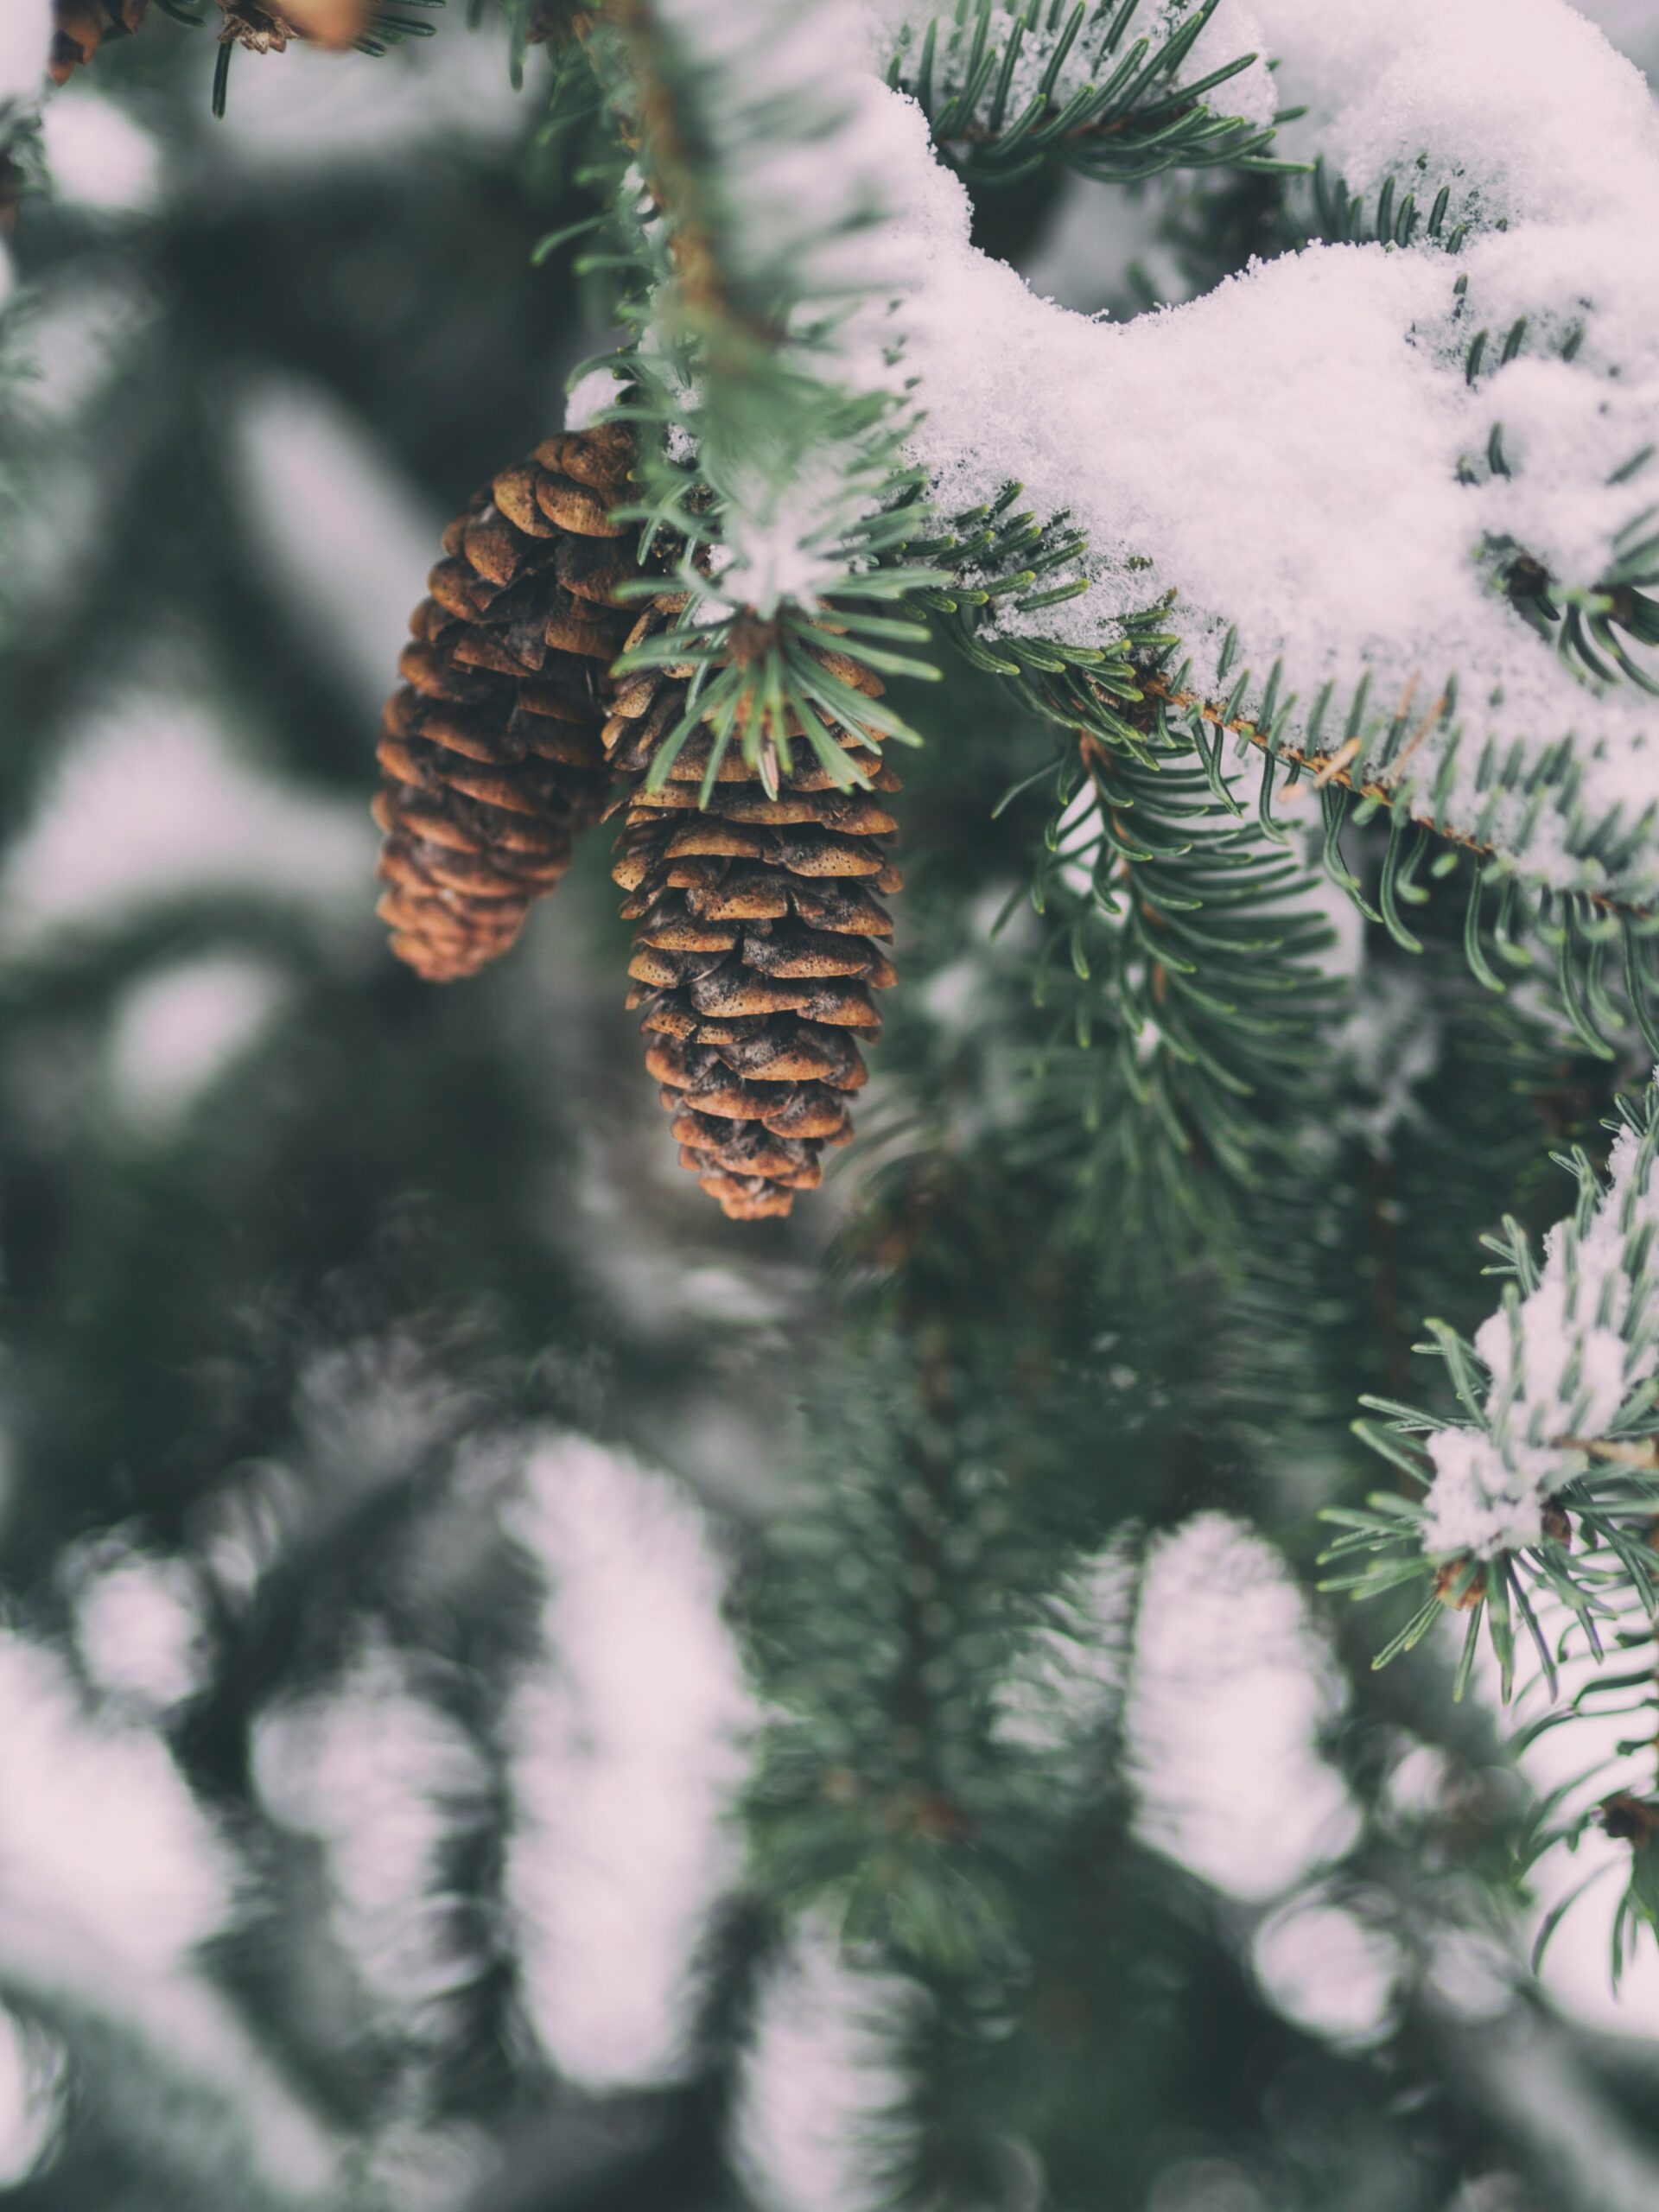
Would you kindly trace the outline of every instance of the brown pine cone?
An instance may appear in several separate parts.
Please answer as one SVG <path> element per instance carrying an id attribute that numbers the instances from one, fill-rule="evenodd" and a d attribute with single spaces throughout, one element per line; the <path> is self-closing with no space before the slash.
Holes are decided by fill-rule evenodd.
<path id="1" fill-rule="evenodd" d="M 610 706 L 609 670 L 632 620 L 614 603 L 616 587 L 639 575 L 632 531 L 607 512 L 625 495 L 632 449 L 626 430 L 608 425 L 548 439 L 531 459 L 506 469 L 444 533 L 445 558 L 429 575 L 430 596 L 416 610 L 398 667 L 404 681 L 386 704 L 378 756 L 386 779 L 373 810 L 386 836 L 379 871 L 388 886 L 378 911 L 392 927 L 391 949 L 427 980 L 448 981 L 473 973 L 513 944 L 532 901 L 551 891 L 569 864 L 575 836 L 601 817 L 612 783 L 600 734 Z"/>
<path id="2" fill-rule="evenodd" d="M 844 791 L 795 728 L 791 766 L 771 796 L 734 738 L 721 760 L 707 808 L 697 804 L 715 739 L 701 728 L 680 747 L 659 791 L 645 790 L 645 771 L 684 713 L 684 675 L 673 669 L 622 680 L 604 736 L 613 768 L 633 779 L 613 875 L 629 895 L 621 912 L 637 923 L 628 1006 L 643 1010 L 649 1071 L 659 1079 L 683 1163 L 734 1219 L 788 1214 L 796 1192 L 820 1183 L 822 1147 L 849 1139 L 849 1097 L 868 1080 L 857 1040 L 880 1029 L 870 993 L 897 980 L 883 946 L 893 924 L 875 895 L 901 887 L 888 848 L 895 823 L 882 801 L 899 786 L 873 734 L 830 725 L 830 738 L 868 778 L 869 789 Z M 827 665 L 869 695 L 878 681 L 842 655 L 823 654 Z M 656 610 L 637 625 L 631 645 L 665 619 Z"/>
<path id="3" fill-rule="evenodd" d="M 105 38 L 133 34 L 140 29 L 147 12 L 148 0 L 54 0 L 54 32 L 48 55 L 48 73 L 54 82 L 63 84 L 77 67 L 90 62 Z"/>

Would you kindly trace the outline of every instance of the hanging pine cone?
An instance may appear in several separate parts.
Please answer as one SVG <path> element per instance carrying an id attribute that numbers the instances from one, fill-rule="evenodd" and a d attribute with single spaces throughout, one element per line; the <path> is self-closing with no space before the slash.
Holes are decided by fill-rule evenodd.
<path id="1" fill-rule="evenodd" d="M 54 82 L 63 84 L 77 67 L 90 62 L 105 38 L 137 33 L 144 19 L 149 0 L 53 0 L 54 32 L 48 54 L 48 73 Z"/>
<path id="2" fill-rule="evenodd" d="M 899 787 L 873 734 L 830 725 L 830 737 L 868 776 L 870 789 L 843 791 L 796 728 L 790 772 L 775 776 L 775 797 L 734 741 L 723 758 L 706 809 L 697 804 L 715 738 L 700 729 L 679 748 L 659 791 L 645 789 L 645 772 L 685 711 L 685 672 L 670 669 L 623 680 L 604 734 L 613 768 L 633 779 L 613 875 L 629 894 L 622 913 L 636 922 L 629 1007 L 644 1009 L 647 1069 L 658 1078 L 683 1165 L 734 1219 L 787 1214 L 796 1192 L 820 1183 L 822 1147 L 849 1140 L 849 1097 L 868 1080 L 857 1039 L 880 1032 L 871 993 L 896 981 L 882 945 L 893 925 L 874 893 L 898 891 L 902 880 L 887 849 L 895 824 L 881 798 Z M 878 681 L 841 654 L 818 656 L 840 677 L 873 696 Z M 635 627 L 631 645 L 667 619 L 661 603 Z"/>
<path id="3" fill-rule="evenodd" d="M 624 494 L 632 449 L 626 430 L 611 424 L 548 439 L 530 460 L 505 469 L 444 533 L 445 559 L 432 571 L 398 666 L 404 681 L 386 704 L 379 757 L 386 779 L 374 809 L 385 838 L 379 871 L 388 887 L 378 910 L 392 928 L 391 949 L 427 980 L 448 981 L 473 973 L 513 944 L 531 903 L 551 890 L 569 867 L 575 834 L 600 817 L 612 784 L 600 734 L 609 708 L 608 671 L 632 620 L 615 606 L 617 586 L 639 575 L 632 530 L 609 516 Z"/>

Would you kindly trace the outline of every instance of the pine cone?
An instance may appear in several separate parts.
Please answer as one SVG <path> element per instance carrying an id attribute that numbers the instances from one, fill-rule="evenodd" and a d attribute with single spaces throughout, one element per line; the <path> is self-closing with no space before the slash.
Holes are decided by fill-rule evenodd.
<path id="1" fill-rule="evenodd" d="M 448 981 L 473 973 L 513 944 L 531 902 L 551 890 L 569 865 L 575 836 L 601 817 L 612 783 L 600 736 L 610 702 L 607 673 L 632 620 L 613 603 L 617 586 L 639 574 L 631 531 L 608 516 L 623 494 L 632 450 L 626 430 L 612 424 L 546 440 L 531 460 L 507 468 L 444 533 L 445 559 L 434 569 L 398 665 L 405 681 L 387 703 L 378 756 L 387 778 L 373 810 L 386 837 L 379 872 L 389 886 L 378 910 L 392 928 L 391 949 L 428 980 Z"/>
<path id="2" fill-rule="evenodd" d="M 683 1163 L 734 1219 L 787 1214 L 797 1191 L 818 1185 L 823 1145 L 850 1139 L 848 1099 L 868 1078 L 856 1039 L 880 1028 L 870 994 L 896 981 L 882 944 L 893 925 L 874 893 L 897 891 L 901 880 L 887 849 L 895 824 L 881 798 L 899 787 L 873 734 L 830 725 L 831 738 L 869 778 L 869 790 L 842 791 L 793 727 L 792 764 L 772 797 L 735 741 L 722 759 L 707 809 L 696 804 L 715 739 L 700 729 L 680 747 L 658 791 L 644 789 L 645 772 L 685 711 L 685 672 L 675 669 L 623 680 L 604 737 L 613 768 L 633 779 L 613 875 L 629 894 L 622 913 L 637 923 L 628 1006 L 644 1010 L 647 1068 L 659 1079 Z M 878 681 L 848 658 L 820 655 L 839 677 L 872 695 Z M 662 603 L 635 627 L 631 645 L 666 619 Z"/>
<path id="3" fill-rule="evenodd" d="M 63 84 L 77 67 L 90 62 L 105 38 L 133 34 L 140 29 L 147 12 L 148 0 L 54 0 L 54 32 L 48 55 L 48 73 L 54 83 Z"/>

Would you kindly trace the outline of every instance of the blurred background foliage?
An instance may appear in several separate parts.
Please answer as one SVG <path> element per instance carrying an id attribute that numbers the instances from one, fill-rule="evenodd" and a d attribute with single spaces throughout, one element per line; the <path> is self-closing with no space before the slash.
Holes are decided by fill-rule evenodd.
<path id="1" fill-rule="evenodd" d="M 1538 1228 L 1561 1210 L 1548 1145 L 1597 1134 L 1611 1084 L 1542 1003 L 1497 1009 L 1461 961 L 1459 900 L 1430 903 L 1414 965 L 1330 917 L 1355 1009 L 1311 1068 L 1270 1186 L 1199 1256 L 1129 1229 L 1109 1152 L 1084 1222 L 1074 1195 L 1097 1129 L 1044 1107 L 1029 918 L 992 930 L 1042 830 L 1044 794 L 991 810 L 1050 743 L 958 670 L 901 703 L 929 741 L 906 768 L 903 973 L 857 1147 L 788 1224 L 725 1224 L 674 1166 L 622 1001 L 626 949 L 600 836 L 503 965 L 461 988 L 428 988 L 388 958 L 371 910 L 375 714 L 444 517 L 559 420 L 565 374 L 608 337 L 602 285 L 535 242 L 588 212 L 598 119 L 537 48 L 515 95 L 495 23 L 385 58 L 241 60 L 215 124 L 208 41 L 163 19 L 105 52 L 46 111 L 51 194 L 26 199 L 15 232 L 8 376 L 0 897 L 0 1238 L 4 1395 L 0 1539 L 0 2196 L 29 2212 L 313 2205 L 523 2212 L 842 2212 L 874 2203 L 1170 2212 L 1620 2212 L 1659 2198 L 1656 1986 L 1637 1977 L 1611 2007 L 1593 1912 L 1537 1984 L 1505 1883 L 1507 1835 L 1550 1770 L 1506 1764 L 1490 1698 L 1452 1707 L 1440 1643 L 1374 1675 L 1375 1628 L 1311 1597 L 1317 1508 L 1376 1482 L 1346 1425 L 1361 1390 L 1408 1391 L 1422 1315 L 1470 1327 L 1487 1307 L 1476 1241 L 1516 1198 Z M 998 196 L 982 234 L 1058 297 L 1126 314 L 1219 274 L 1182 263 L 1193 229 L 1241 262 L 1267 218 L 1246 188 L 1225 226 L 1178 185 L 1120 193 L 1073 181 Z"/>

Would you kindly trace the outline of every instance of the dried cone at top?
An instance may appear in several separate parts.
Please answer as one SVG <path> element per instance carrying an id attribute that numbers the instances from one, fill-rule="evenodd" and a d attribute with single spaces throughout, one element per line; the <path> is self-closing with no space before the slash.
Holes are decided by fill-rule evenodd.
<path id="1" fill-rule="evenodd" d="M 373 0 L 219 0 L 223 16 L 219 39 L 258 53 L 282 52 L 293 38 L 336 51 L 351 46 L 370 28 Z M 49 74 L 58 83 L 65 82 L 77 67 L 90 62 L 105 38 L 136 33 L 146 17 L 149 0 L 53 0 L 54 35 L 48 58 Z"/>
<path id="2" fill-rule="evenodd" d="M 649 1070 L 659 1080 L 683 1163 L 734 1219 L 787 1214 L 797 1192 L 820 1183 L 822 1147 L 850 1138 L 849 1098 L 868 1079 L 858 1043 L 880 1031 L 872 994 L 896 980 L 885 948 L 893 924 L 879 896 L 901 885 L 888 849 L 895 824 L 885 801 L 899 783 L 868 734 L 830 726 L 830 738 L 868 777 L 869 789 L 842 790 L 803 736 L 792 732 L 791 765 L 772 797 L 734 740 L 722 760 L 706 808 L 697 804 L 714 739 L 702 728 L 683 743 L 655 793 L 645 789 L 645 772 L 683 714 L 687 685 L 677 671 L 623 680 L 605 736 L 613 766 L 634 780 L 613 874 L 629 895 L 622 913 L 636 922 L 629 1006 L 642 1010 Z M 822 656 L 835 673 L 871 695 L 878 681 L 842 655 Z M 660 607 L 644 617 L 634 638 L 666 619 Z"/>
<path id="3" fill-rule="evenodd" d="M 231 4 L 220 0 L 226 14 L 226 27 L 220 36 L 234 37 L 254 50 L 281 50 L 285 33 L 332 51 L 348 48 L 369 29 L 373 11 L 372 0 L 279 0 L 279 4 Z"/>
<path id="4" fill-rule="evenodd" d="M 351 47 L 371 27 L 374 0 L 219 0 L 224 18 L 219 35 L 220 43 L 234 43 L 255 54 L 282 53 L 293 38 L 337 52 Z"/>
<path id="5" fill-rule="evenodd" d="M 552 890 L 569 864 L 575 836 L 601 817 L 612 784 L 600 733 L 611 708 L 608 671 L 634 617 L 614 601 L 619 586 L 638 575 L 632 531 L 609 516 L 625 495 L 632 449 L 626 430 L 611 424 L 548 439 L 530 460 L 505 469 L 444 534 L 445 557 L 432 572 L 398 666 L 404 680 L 385 707 L 379 756 L 385 779 L 374 810 L 386 837 L 379 869 L 387 887 L 378 910 L 392 928 L 391 949 L 427 980 L 451 981 L 474 972 L 514 943 L 531 903 Z"/>
<path id="6" fill-rule="evenodd" d="M 48 73 L 54 82 L 65 83 L 77 67 L 90 62 L 105 38 L 135 33 L 142 27 L 149 0 L 53 0 L 54 32 L 48 54 Z"/>

